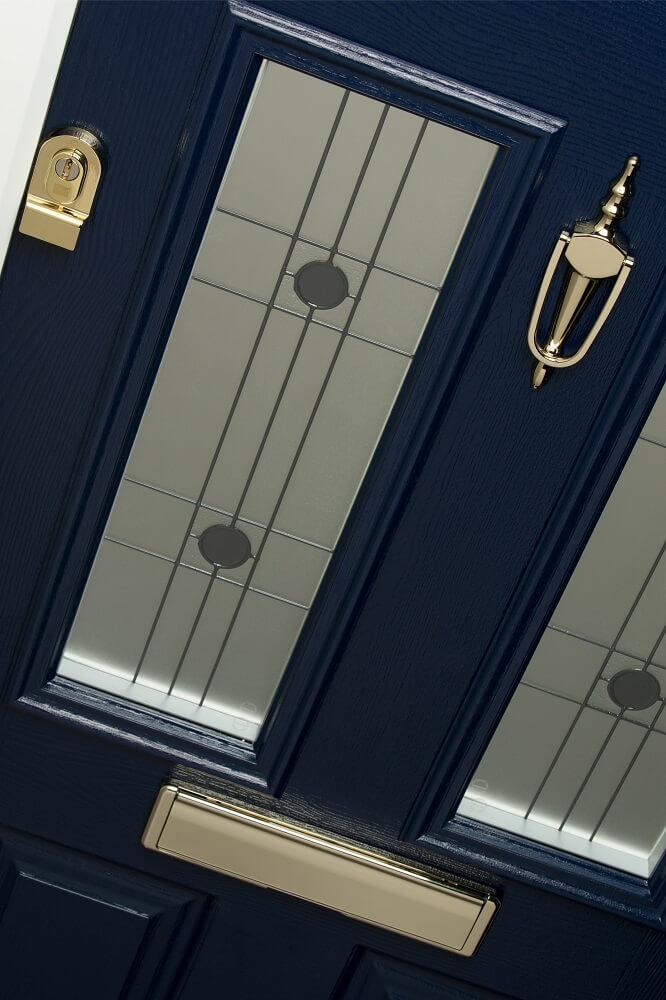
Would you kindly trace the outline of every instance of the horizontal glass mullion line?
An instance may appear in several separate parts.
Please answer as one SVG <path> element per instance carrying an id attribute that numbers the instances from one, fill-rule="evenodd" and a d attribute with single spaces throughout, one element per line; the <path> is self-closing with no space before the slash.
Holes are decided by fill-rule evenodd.
<path id="1" fill-rule="evenodd" d="M 216 210 L 221 213 L 263 228 L 281 235 L 292 237 L 294 234 L 284 229 L 273 226 L 234 212 L 228 209 L 217 206 Z M 439 286 L 396 270 L 374 263 L 373 268 L 393 276 L 399 277 L 435 291 L 440 290 Z M 327 245 L 298 235 L 298 241 L 311 246 L 327 251 L 331 249 Z M 336 249 L 336 255 L 363 264 L 369 263 L 365 259 Z"/>
<path id="2" fill-rule="evenodd" d="M 598 641 L 585 636 L 577 632 L 571 630 L 564 627 L 549 623 L 546 628 L 564 635 L 566 635 L 584 642 L 591 645 L 610 651 L 610 647 L 609 644 Z"/>
<path id="3" fill-rule="evenodd" d="M 646 667 L 654 666 L 659 667 L 663 666 L 653 660 L 654 653 L 649 657 L 640 656 L 618 645 L 613 649 L 607 644 L 589 638 L 578 633 L 557 625 L 549 624 L 547 629 L 566 635 L 588 644 L 607 651 L 608 652 L 615 652 L 632 659 Z M 599 679 L 605 680 L 609 680 L 610 678 L 603 676 Z"/>
<path id="4" fill-rule="evenodd" d="M 177 561 L 169 557 L 105 534 L 104 540 L 161 560 L 167 562 L 173 566 L 180 567 L 208 576 L 213 575 L 206 570 L 182 559 Z M 310 606 L 250 585 L 249 591 L 306 611 L 309 610 Z M 245 583 L 220 575 L 219 569 L 216 574 L 216 579 L 244 589 Z M 197 538 L 197 536 L 190 535 L 189 537 Z"/>
<path id="5" fill-rule="evenodd" d="M 200 276 L 192 275 L 191 280 L 198 282 L 263 306 L 267 308 L 269 304 L 260 298 Z M 411 359 L 413 358 L 413 354 L 384 343 L 359 334 L 348 331 L 345 336 Z M 274 303 L 271 307 L 272 310 L 294 316 L 302 320 L 306 319 L 305 315 L 283 306 Z M 342 329 L 319 319 L 313 321 L 314 325 L 324 327 L 338 333 L 342 333 Z M 286 276 L 291 272 L 285 272 Z"/>
<path id="6" fill-rule="evenodd" d="M 124 476 L 123 480 L 130 483 L 158 493 L 164 495 L 177 499 L 193 505 L 196 501 L 192 498 L 165 488 L 156 486 L 133 477 L 128 476 Z"/>
<path id="7" fill-rule="evenodd" d="M 658 441 L 648 437 L 641 435 L 639 439 L 644 442 L 661 448 L 666 448 L 666 443 Z"/>
<path id="8" fill-rule="evenodd" d="M 582 705 L 581 701 L 569 695 L 565 695 L 551 690 L 529 681 L 522 680 L 520 684 L 529 688 L 570 703 L 580 706 Z M 618 718 L 622 711 L 618 705 L 618 713 L 613 712 L 609 709 L 601 707 L 597 705 L 587 704 L 581 707 L 609 716 L 611 718 Z M 647 729 L 652 724 L 635 719 L 624 717 L 623 720 L 639 727 Z M 663 703 L 666 699 L 662 698 L 658 700 Z"/>
<path id="9" fill-rule="evenodd" d="M 193 505 L 197 502 L 192 498 L 136 479 L 125 475 L 124 480 L 133 484 Z M 331 554 L 333 550 L 331 548 L 309 539 L 304 538 L 277 528 L 272 528 L 270 533 L 275 534 Z M 230 512 L 209 504 L 202 503 L 199 508 L 230 518 L 234 515 Z M 246 517 L 238 516 L 238 521 L 266 530 L 266 525 Z M 198 537 L 193 534 L 189 537 Z"/>
<path id="10" fill-rule="evenodd" d="M 171 564 L 175 561 L 168 556 L 138 545 L 116 538 L 106 533 L 103 537 L 103 541 L 107 541 L 125 548 L 133 550 Z M 203 569 L 198 571 L 205 572 Z M 191 567 L 194 569 L 197 567 Z"/>

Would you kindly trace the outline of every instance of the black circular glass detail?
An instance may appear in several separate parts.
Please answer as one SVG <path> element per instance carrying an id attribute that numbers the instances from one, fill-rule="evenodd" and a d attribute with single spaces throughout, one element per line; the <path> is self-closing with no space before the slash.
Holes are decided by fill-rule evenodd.
<path id="1" fill-rule="evenodd" d="M 206 560 L 213 565 L 225 568 L 233 568 L 243 565 L 251 556 L 251 544 L 247 536 L 238 528 L 222 524 L 215 524 L 205 529 L 199 537 L 198 546 L 201 553 Z"/>
<path id="2" fill-rule="evenodd" d="M 626 669 L 615 674 L 608 683 L 608 691 L 611 698 L 621 708 L 632 710 L 640 710 L 649 708 L 659 700 L 661 693 L 659 683 L 655 676 L 644 670 L 636 669 Z"/>
<path id="3" fill-rule="evenodd" d="M 312 261 L 301 268 L 294 277 L 294 287 L 297 294 L 303 302 L 313 307 L 324 309 L 332 309 L 344 301 L 348 294 L 348 284 L 346 276 L 340 268 L 328 261 Z"/>

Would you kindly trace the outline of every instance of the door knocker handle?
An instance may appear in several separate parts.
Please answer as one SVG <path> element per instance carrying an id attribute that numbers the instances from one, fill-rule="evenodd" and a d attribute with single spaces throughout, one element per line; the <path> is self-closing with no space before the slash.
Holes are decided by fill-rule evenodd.
<path id="1" fill-rule="evenodd" d="M 530 350 L 537 360 L 532 377 L 532 387 L 536 389 L 543 385 L 551 369 L 571 367 L 581 361 L 594 342 L 616 304 L 635 260 L 627 254 L 625 245 L 615 232 L 617 223 L 625 215 L 627 203 L 632 193 L 632 178 L 639 165 L 638 157 L 630 156 L 621 176 L 616 180 L 601 207 L 599 220 L 578 223 L 571 233 L 564 231 L 560 234 L 545 271 L 534 306 L 527 335 Z M 567 355 L 561 353 L 565 342 L 585 311 L 600 283 L 614 278 L 607 297 L 583 341 L 574 353 Z M 566 261 L 567 269 L 545 346 L 538 342 L 539 320 L 562 255 Z"/>

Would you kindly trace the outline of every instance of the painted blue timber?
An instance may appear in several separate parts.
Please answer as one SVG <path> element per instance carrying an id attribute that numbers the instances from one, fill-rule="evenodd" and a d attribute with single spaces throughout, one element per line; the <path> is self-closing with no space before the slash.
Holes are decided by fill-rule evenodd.
<path id="1" fill-rule="evenodd" d="M 666 242 L 664 118 L 657 93 L 665 59 L 666 17 L 660 4 L 304 2 L 258 4 L 81 4 L 43 131 L 74 122 L 101 135 L 110 159 L 92 220 L 71 256 L 15 234 L 0 283 L 0 505 L 2 745 L 0 764 L 0 821 L 4 829 L 0 929 L 5 990 L 32 1000 L 45 995 L 38 967 L 64 966 L 51 981 L 53 996 L 202 997 L 215 990 L 239 1000 L 326 1000 L 330 997 L 513 997 L 525 1000 L 656 1000 L 663 995 L 664 933 L 665 883 L 663 868 L 648 883 L 452 819 L 459 797 L 564 585 L 664 378 L 664 265 Z M 53 678 L 53 673 L 262 56 L 274 58 L 492 139 L 503 149 L 400 402 L 261 739 L 255 748 Z M 464 960 L 302 903 L 143 850 L 139 838 L 157 790 L 165 780 L 229 791 L 291 817 L 491 886 L 503 898 L 500 913 L 476 956 Z M 599 343 L 583 363 L 533 394 L 524 328 L 553 241 L 561 229 L 588 215 L 629 152 L 643 160 L 626 229 L 637 259 L 635 272 Z M 79 933 L 93 925 L 110 950 L 86 946 L 83 958 L 51 926 Z"/>

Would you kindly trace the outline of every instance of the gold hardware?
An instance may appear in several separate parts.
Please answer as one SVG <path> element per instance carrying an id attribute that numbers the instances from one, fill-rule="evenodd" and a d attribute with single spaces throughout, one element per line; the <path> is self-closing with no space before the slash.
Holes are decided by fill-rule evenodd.
<path id="1" fill-rule="evenodd" d="M 434 873 L 329 837 L 238 806 L 230 802 L 210 799 L 174 786 L 162 786 L 141 840 L 145 847 L 341 912 L 355 919 L 467 956 L 473 954 L 499 905 L 497 900 L 484 890 L 472 891 Z"/>
<path id="2" fill-rule="evenodd" d="M 94 135 L 82 129 L 67 128 L 46 139 L 40 147 L 29 184 L 27 198 L 19 228 L 20 232 L 71 251 L 75 248 L 81 226 L 89 216 L 102 171 L 100 159 L 101 143 Z"/>
<path id="3" fill-rule="evenodd" d="M 550 368 L 564 368 L 577 364 L 585 356 L 604 325 L 615 305 L 628 277 L 634 261 L 615 232 L 616 224 L 625 214 L 628 200 L 632 193 L 632 178 L 639 165 L 638 157 L 633 156 L 628 159 L 624 171 L 612 186 L 606 200 L 601 206 L 601 214 L 596 222 L 590 221 L 577 224 L 572 233 L 564 231 L 560 235 L 545 271 L 535 303 L 527 335 L 529 348 L 538 361 L 532 376 L 532 387 L 536 389 L 543 385 Z M 565 356 L 560 353 L 564 343 L 581 316 L 601 281 L 610 278 L 615 279 L 606 299 L 587 335 L 575 353 Z M 547 342 L 543 348 L 537 340 L 539 322 L 545 301 L 560 259 L 564 255 L 568 268 Z"/>

